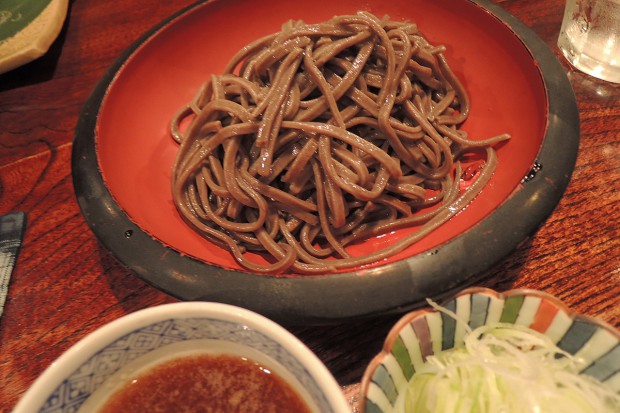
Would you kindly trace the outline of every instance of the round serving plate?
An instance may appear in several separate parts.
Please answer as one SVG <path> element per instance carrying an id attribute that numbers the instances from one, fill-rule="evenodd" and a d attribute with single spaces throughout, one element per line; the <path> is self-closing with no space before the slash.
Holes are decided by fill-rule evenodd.
<path id="1" fill-rule="evenodd" d="M 243 306 L 277 320 L 292 323 L 320 323 L 387 313 L 406 311 L 422 303 L 428 297 L 440 298 L 475 282 L 478 276 L 510 254 L 520 242 L 532 235 L 553 210 L 565 190 L 574 167 L 579 141 L 579 117 L 573 92 L 564 71 L 552 52 L 529 28 L 501 8 L 487 1 L 455 0 L 400 0 L 288 2 L 284 1 L 214 0 L 195 4 L 160 23 L 132 45 L 106 72 L 86 103 L 76 129 L 72 162 L 75 191 L 85 219 L 104 246 L 122 263 L 153 286 L 181 300 L 208 300 Z M 481 193 L 462 211 L 425 238 L 395 256 L 372 265 L 333 274 L 311 275 L 286 274 L 262 275 L 249 273 L 238 266 L 229 252 L 210 243 L 186 225 L 175 209 L 170 188 L 171 169 L 178 147 L 169 134 L 170 119 L 193 95 L 210 74 L 218 74 L 241 47 L 257 38 L 280 30 L 281 25 L 291 18 L 314 24 L 340 14 L 352 14 L 364 9 L 376 15 L 415 22 L 432 44 L 446 45 L 446 58 L 470 95 L 472 112 L 462 128 L 480 139 L 508 132 L 513 138 L 497 148 L 499 167 Z M 398 231 L 348 247 L 352 255 L 367 254 L 408 234 L 412 229 Z"/>

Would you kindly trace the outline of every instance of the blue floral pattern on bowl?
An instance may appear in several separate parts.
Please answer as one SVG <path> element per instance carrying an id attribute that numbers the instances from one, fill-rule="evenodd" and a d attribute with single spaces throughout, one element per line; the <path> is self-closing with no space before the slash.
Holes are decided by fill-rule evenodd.
<path id="1" fill-rule="evenodd" d="M 111 342 L 91 357 L 58 386 L 39 411 L 39 413 L 70 413 L 77 412 L 85 401 L 110 377 L 130 362 L 156 349 L 172 344 L 189 340 L 216 339 L 244 345 L 255 349 L 273 358 L 296 377 L 305 388 L 316 403 L 321 412 L 333 411 L 329 403 L 316 380 L 292 354 L 280 344 L 266 335 L 243 324 L 211 318 L 186 318 L 164 320 L 135 330 Z"/>

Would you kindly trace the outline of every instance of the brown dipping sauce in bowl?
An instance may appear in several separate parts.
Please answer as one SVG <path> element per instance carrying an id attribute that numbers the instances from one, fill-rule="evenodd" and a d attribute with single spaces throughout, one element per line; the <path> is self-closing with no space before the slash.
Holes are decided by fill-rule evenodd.
<path id="1" fill-rule="evenodd" d="M 295 372 L 285 367 L 275 354 L 265 354 L 267 347 L 260 349 L 242 343 L 210 339 L 193 339 L 164 345 L 143 355 L 135 357 L 129 353 L 111 356 L 125 359 L 123 367 L 104 381 L 79 409 L 77 413 L 113 413 L 122 412 L 141 413 L 233 413 L 278 412 L 323 413 L 315 399 L 309 393 L 304 380 Z M 138 337 L 149 341 L 154 337 Z"/>
<path id="2" fill-rule="evenodd" d="M 310 410 L 299 394 L 281 377 L 260 363 L 245 357 L 222 354 L 202 354 L 172 359 L 157 365 L 131 379 L 110 397 L 98 413 L 115 413 L 120 411 L 165 413 L 172 412 L 242 412 L 246 413 L 261 412 L 289 412 L 310 413 Z"/>

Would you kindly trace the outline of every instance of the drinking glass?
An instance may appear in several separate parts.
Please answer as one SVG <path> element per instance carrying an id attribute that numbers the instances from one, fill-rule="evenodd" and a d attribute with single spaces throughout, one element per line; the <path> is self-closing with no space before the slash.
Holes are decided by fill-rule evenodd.
<path id="1" fill-rule="evenodd" d="M 620 0 L 567 0 L 560 34 L 558 40 L 558 46 L 569 62 L 579 70 L 597 78 L 620 84 Z"/>

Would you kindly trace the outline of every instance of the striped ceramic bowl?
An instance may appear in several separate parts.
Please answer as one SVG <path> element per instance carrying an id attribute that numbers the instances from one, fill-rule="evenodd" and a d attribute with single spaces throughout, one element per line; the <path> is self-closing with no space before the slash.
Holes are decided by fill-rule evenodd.
<path id="1" fill-rule="evenodd" d="M 462 291 L 441 306 L 457 314 L 459 320 L 466 320 L 472 329 L 483 325 L 497 322 L 510 323 L 529 327 L 550 337 L 559 348 L 584 360 L 582 374 L 590 375 L 607 384 L 614 391 L 620 394 L 620 332 L 609 325 L 590 317 L 575 314 L 557 298 L 539 291 L 519 289 L 500 293 L 485 288 L 473 287 Z M 411 312 L 401 318 L 391 330 L 387 337 L 382 351 L 371 361 L 362 379 L 360 405 L 360 413 L 391 413 L 400 393 L 406 389 L 408 381 L 429 355 L 463 345 L 463 337 L 466 333 L 465 328 L 452 317 L 436 310 L 427 308 Z"/>

